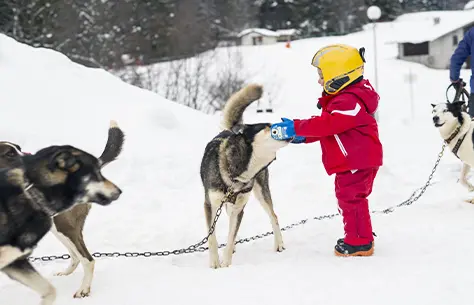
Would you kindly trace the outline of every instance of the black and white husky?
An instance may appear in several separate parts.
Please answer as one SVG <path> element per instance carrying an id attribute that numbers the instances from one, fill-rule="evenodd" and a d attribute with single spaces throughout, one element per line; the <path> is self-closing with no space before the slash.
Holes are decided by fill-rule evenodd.
<path id="1" fill-rule="evenodd" d="M 270 124 L 266 123 L 254 124 L 242 124 L 243 111 L 253 102 L 261 97 L 263 89 L 258 85 L 252 84 L 243 88 L 231 96 L 224 107 L 222 125 L 223 131 L 207 144 L 202 160 L 200 173 L 205 192 L 204 207 L 208 230 L 210 229 L 218 208 L 230 190 L 233 194 L 226 204 L 226 210 L 229 217 L 229 228 L 227 242 L 222 262 L 219 260 L 217 240 L 214 232 L 209 238 L 210 262 L 210 268 L 227 267 L 231 265 L 235 244 L 235 239 L 243 217 L 245 207 L 252 191 L 270 218 L 274 235 L 274 250 L 279 252 L 285 249 L 278 220 L 273 208 L 273 204 L 269 186 L 269 175 L 268 166 L 275 160 L 277 151 L 288 144 L 288 142 L 274 140 L 271 136 Z"/>
<path id="2" fill-rule="evenodd" d="M 464 111 L 464 106 L 465 102 L 460 101 L 458 102 L 448 103 L 432 104 L 432 112 L 433 124 L 439 131 L 441 136 L 445 141 L 452 152 L 463 162 L 463 166 L 460 177 L 460 183 L 471 192 L 474 191 L 474 186 L 466 180 L 470 169 L 474 164 L 473 123 L 468 113 Z M 474 198 L 467 201 L 474 204 Z"/>

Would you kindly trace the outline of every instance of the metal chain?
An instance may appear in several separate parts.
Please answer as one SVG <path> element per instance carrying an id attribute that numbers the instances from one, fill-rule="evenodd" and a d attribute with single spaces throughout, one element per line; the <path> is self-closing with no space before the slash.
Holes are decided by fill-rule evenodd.
<path id="1" fill-rule="evenodd" d="M 96 252 L 91 255 L 95 258 L 104 257 L 146 257 L 163 256 L 187 254 L 190 253 L 207 251 L 209 248 L 203 245 L 208 242 L 209 237 L 213 234 L 218 220 L 221 214 L 223 206 L 234 194 L 231 188 L 225 195 L 221 202 L 221 204 L 217 210 L 212 224 L 206 237 L 196 244 L 194 244 L 186 248 L 166 251 L 152 252 L 127 252 L 123 253 L 117 252 Z M 444 143 L 433 168 L 425 185 L 415 190 L 409 198 L 396 206 L 390 207 L 380 211 L 371 211 L 371 213 L 377 213 L 388 214 L 394 212 L 395 209 L 404 206 L 409 206 L 418 200 L 424 193 L 429 186 L 432 185 L 431 181 L 443 155 L 447 144 Z M 318 220 L 331 219 L 341 215 L 338 213 L 316 216 L 312 218 L 306 218 L 281 228 L 281 231 L 286 231 L 298 226 L 305 224 L 310 220 Z M 28 257 L 28 260 L 32 262 L 39 261 L 50 261 L 62 259 L 66 260 L 70 258 L 69 253 L 58 256 Z M 272 235 L 273 235 L 273 230 L 265 233 L 260 234 L 250 237 L 240 239 L 235 242 L 235 244 L 241 244 L 246 243 Z M 225 247 L 227 243 L 223 243 L 217 246 L 220 248 Z"/>
<path id="2" fill-rule="evenodd" d="M 218 220 L 221 214 L 224 203 L 228 201 L 234 194 L 233 189 L 229 188 L 228 192 L 224 196 L 219 207 L 216 211 L 216 214 L 207 236 L 198 243 L 185 248 L 168 251 L 148 252 L 127 252 L 123 253 L 117 252 L 102 252 L 96 252 L 91 255 L 95 258 L 104 257 L 137 257 L 141 256 L 145 257 L 160 256 L 168 256 L 172 254 L 177 255 L 185 253 L 203 252 L 209 249 L 201 246 L 207 243 L 209 238 L 213 234 Z M 40 261 L 49 261 L 61 259 L 66 260 L 70 258 L 70 254 L 62 254 L 64 255 L 56 256 L 30 257 L 27 259 L 31 262 Z"/>
<path id="3" fill-rule="evenodd" d="M 427 181 L 424 186 L 419 188 L 413 192 L 411 196 L 408 199 L 401 203 L 393 207 L 388 208 L 378 212 L 376 211 L 371 213 L 381 213 L 388 214 L 394 211 L 395 208 L 398 208 L 404 206 L 408 206 L 412 204 L 420 198 L 426 190 L 431 184 L 431 181 L 437 168 L 444 153 L 445 147 L 446 149 L 447 143 L 445 142 L 444 141 L 441 151 L 438 155 L 438 157 L 432 170 Z M 420 191 L 418 195 L 415 194 L 419 191 Z"/>

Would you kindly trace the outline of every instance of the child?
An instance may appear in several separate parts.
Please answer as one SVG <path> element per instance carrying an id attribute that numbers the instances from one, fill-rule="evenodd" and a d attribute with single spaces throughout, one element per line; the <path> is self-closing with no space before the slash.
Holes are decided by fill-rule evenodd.
<path id="1" fill-rule="evenodd" d="M 372 226 L 367 198 L 371 193 L 374 180 L 383 158 L 382 146 L 379 139 L 377 122 L 373 116 L 378 106 L 379 96 L 368 81 L 363 79 L 364 59 L 364 47 L 359 50 L 346 45 L 337 44 L 327 46 L 317 51 L 312 60 L 312 65 L 318 69 L 319 77 L 318 83 L 323 86 L 324 90 L 322 96 L 318 102 L 318 108 L 322 109 L 321 115 L 301 120 L 297 119 L 293 120 L 283 118 L 281 123 L 272 124 L 272 136 L 279 141 L 293 138 L 293 143 L 311 143 L 319 140 L 322 150 L 322 161 L 329 176 L 335 173 L 335 194 L 338 201 L 339 210 L 343 218 L 345 237 L 338 240 L 335 249 L 335 254 L 339 256 L 371 256 L 374 250 Z"/>

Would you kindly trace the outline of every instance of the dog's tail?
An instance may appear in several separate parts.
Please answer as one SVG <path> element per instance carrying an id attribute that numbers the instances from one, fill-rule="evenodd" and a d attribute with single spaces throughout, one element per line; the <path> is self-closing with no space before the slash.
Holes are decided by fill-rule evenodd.
<path id="1" fill-rule="evenodd" d="M 263 86 L 256 84 L 249 84 L 233 94 L 229 99 L 226 104 L 223 110 L 223 116 L 221 124 L 221 128 L 229 130 L 236 125 L 242 123 L 243 114 L 246 108 L 254 101 L 259 99 L 262 95 L 263 91 Z"/>
<path id="2" fill-rule="evenodd" d="M 112 120 L 110 123 L 107 142 L 103 152 L 99 158 L 100 165 L 102 167 L 113 161 L 118 157 L 122 150 L 125 137 L 123 131 L 119 127 L 116 121 Z"/>

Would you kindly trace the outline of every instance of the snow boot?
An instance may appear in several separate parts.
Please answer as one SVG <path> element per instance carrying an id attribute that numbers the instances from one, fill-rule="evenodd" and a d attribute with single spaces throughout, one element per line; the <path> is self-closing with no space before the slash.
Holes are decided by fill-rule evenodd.
<path id="1" fill-rule="evenodd" d="M 345 243 L 341 244 L 337 244 L 334 251 L 336 256 L 370 256 L 373 254 L 374 250 L 374 244 L 375 243 L 371 242 L 370 243 L 365 245 L 353 246 Z"/>
<path id="2" fill-rule="evenodd" d="M 370 244 L 358 246 L 354 246 L 347 244 L 344 242 L 344 238 L 337 239 L 337 243 L 335 247 L 335 254 L 338 256 L 369 256 L 373 254 L 374 248 L 374 242 L 373 240 Z M 376 237 L 377 236 L 373 231 L 372 235 Z"/>
<path id="3" fill-rule="evenodd" d="M 341 238 L 337 240 L 337 245 L 343 245 L 344 243 L 344 238 Z M 371 233 L 374 235 L 372 236 L 377 237 L 377 235 L 373 232 Z"/>

